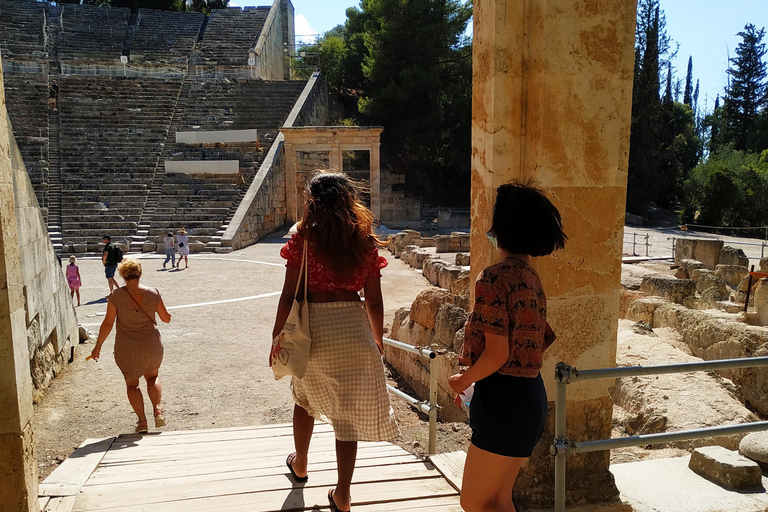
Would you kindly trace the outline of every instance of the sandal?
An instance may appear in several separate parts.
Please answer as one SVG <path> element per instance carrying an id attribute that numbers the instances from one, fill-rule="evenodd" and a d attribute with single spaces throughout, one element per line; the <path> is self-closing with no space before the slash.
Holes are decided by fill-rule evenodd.
<path id="1" fill-rule="evenodd" d="M 333 495 L 335 491 L 335 489 L 330 489 L 328 492 L 328 498 L 331 508 L 332 511 L 339 512 L 350 512 L 350 510 L 344 511 L 338 508 L 334 500 Z"/>
<path id="2" fill-rule="evenodd" d="M 287 456 L 286 460 L 286 464 L 293 478 L 298 482 L 302 483 L 308 481 L 308 475 L 301 477 L 297 476 L 292 466 L 292 463 L 295 459 L 297 455 L 296 452 L 293 452 Z"/>
<path id="3" fill-rule="evenodd" d="M 154 418 L 155 426 L 158 427 L 162 427 L 166 426 L 166 422 L 165 420 L 163 411 L 160 409 L 156 409 L 154 412 Z"/>
<path id="4" fill-rule="evenodd" d="M 146 420 L 144 421 L 138 421 L 136 426 L 135 429 L 135 433 L 138 434 L 148 433 L 148 425 Z"/>

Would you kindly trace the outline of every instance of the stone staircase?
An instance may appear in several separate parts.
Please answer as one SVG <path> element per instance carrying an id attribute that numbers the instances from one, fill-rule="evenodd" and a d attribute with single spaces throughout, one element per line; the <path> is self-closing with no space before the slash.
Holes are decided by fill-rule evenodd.
<path id="1" fill-rule="evenodd" d="M 62 192 L 60 168 L 60 140 L 59 129 L 60 125 L 59 116 L 59 112 L 49 112 L 48 164 L 48 201 L 47 220 L 48 232 L 52 242 L 54 250 L 58 255 L 62 250 L 62 215 L 61 200 Z"/>
<path id="2" fill-rule="evenodd" d="M 81 65 L 105 63 L 110 64 L 119 63 L 123 50 L 130 10 L 126 8 L 117 8 L 101 7 L 90 5 L 60 4 L 60 31 L 59 52 L 61 62 L 73 65 Z"/>
<path id="3" fill-rule="evenodd" d="M 14 60 L 24 61 L 44 59 L 46 50 L 45 29 L 48 13 L 49 4 L 26 0 L 11 1 L 7 0 L 0 0 L 0 50 L 4 64 Z"/>
<path id="4" fill-rule="evenodd" d="M 248 51 L 255 46 L 269 12 L 269 8 L 259 7 L 248 7 L 242 10 L 238 7 L 224 9 L 215 9 L 211 11 L 204 37 L 200 48 L 201 52 L 201 62 L 208 65 L 241 66 L 246 65 L 248 58 Z"/>
<path id="5" fill-rule="evenodd" d="M 194 49 L 205 17 L 202 13 L 161 11 L 149 9 L 138 9 L 138 22 L 130 52 L 132 62 L 158 63 L 173 64 L 186 67 L 188 62 L 189 55 Z"/>

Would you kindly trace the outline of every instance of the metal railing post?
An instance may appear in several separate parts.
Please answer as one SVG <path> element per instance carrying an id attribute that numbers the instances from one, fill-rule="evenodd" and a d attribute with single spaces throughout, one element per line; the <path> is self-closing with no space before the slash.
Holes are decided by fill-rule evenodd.
<path id="1" fill-rule="evenodd" d="M 649 240 L 649 236 L 647 233 L 645 237 L 646 245 L 645 243 L 646 253 L 646 257 L 650 257 L 649 254 L 649 246 L 650 248 Z"/>
<path id="2" fill-rule="evenodd" d="M 633 233 L 633 252 L 632 250 L 633 256 L 637 256 L 636 249 L 636 238 L 637 234 L 635 233 Z"/>
<path id="3" fill-rule="evenodd" d="M 437 423 L 437 386 L 436 367 L 437 359 L 432 357 L 429 361 L 430 380 L 429 399 L 429 436 L 428 453 L 431 455 L 437 453 L 436 445 Z"/>
<path id="4" fill-rule="evenodd" d="M 566 440 L 566 390 L 567 382 L 562 370 L 567 366 L 561 363 L 557 365 L 555 372 L 556 386 L 555 413 L 555 444 L 554 448 L 555 454 L 555 493 L 554 508 L 555 512 L 564 512 L 565 508 L 565 487 L 566 465 L 566 454 L 561 444 Z"/>

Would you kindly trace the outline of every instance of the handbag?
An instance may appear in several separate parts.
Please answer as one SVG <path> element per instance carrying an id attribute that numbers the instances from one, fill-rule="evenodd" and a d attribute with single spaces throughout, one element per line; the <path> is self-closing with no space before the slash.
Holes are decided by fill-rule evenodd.
<path id="1" fill-rule="evenodd" d="M 291 309 L 284 325 L 279 334 L 272 340 L 271 367 L 276 380 L 288 375 L 298 378 L 303 378 L 306 372 L 308 362 L 311 343 L 309 320 L 309 310 L 307 298 L 308 284 L 308 272 L 307 243 L 305 239 L 304 244 L 302 262 Z M 301 302 L 297 299 L 303 274 L 304 278 L 304 294 Z"/>

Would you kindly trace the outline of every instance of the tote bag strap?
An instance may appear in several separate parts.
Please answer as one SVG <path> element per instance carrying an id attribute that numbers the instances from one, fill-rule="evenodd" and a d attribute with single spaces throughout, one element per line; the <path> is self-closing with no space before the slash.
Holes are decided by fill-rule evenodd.
<path id="1" fill-rule="evenodd" d="M 127 287 L 123 287 L 123 290 L 126 292 L 133 302 L 140 310 L 146 316 L 152 321 L 153 325 L 157 326 L 157 323 L 153 316 L 150 315 L 136 300 L 132 295 L 128 292 Z"/>
<path id="2" fill-rule="evenodd" d="M 302 274 L 304 277 L 304 293 L 302 302 L 307 300 L 308 286 L 308 247 L 306 239 L 304 241 L 302 263 L 300 269 L 299 277 L 298 278 L 294 295 L 294 298 L 297 299 L 299 291 L 302 278 Z"/>

